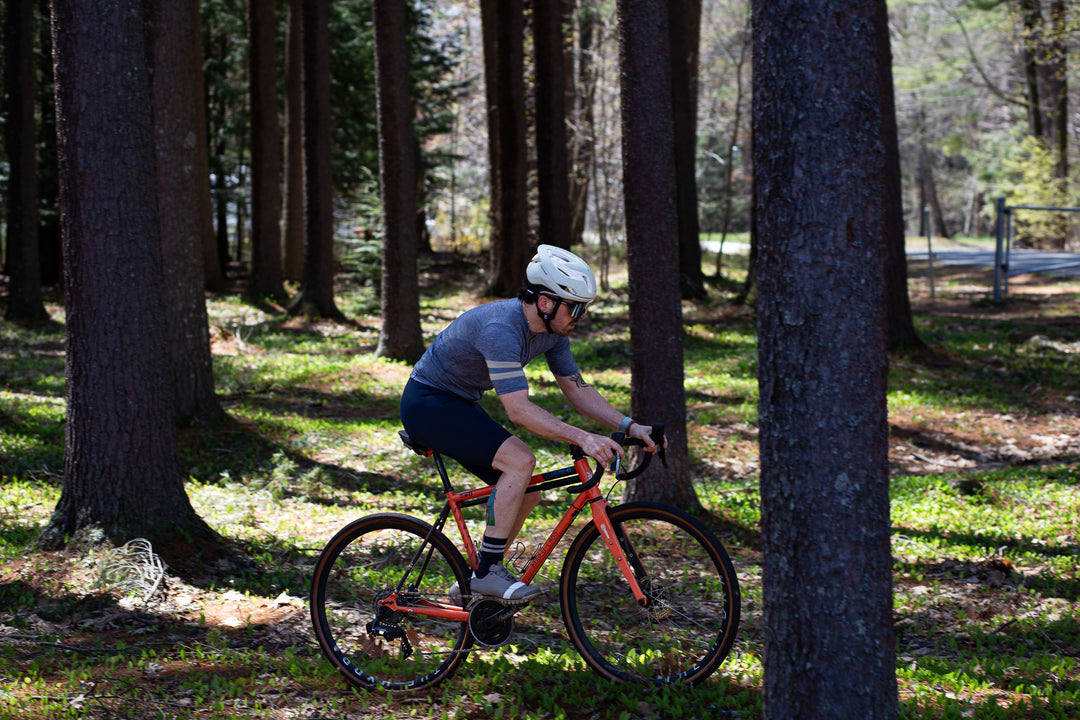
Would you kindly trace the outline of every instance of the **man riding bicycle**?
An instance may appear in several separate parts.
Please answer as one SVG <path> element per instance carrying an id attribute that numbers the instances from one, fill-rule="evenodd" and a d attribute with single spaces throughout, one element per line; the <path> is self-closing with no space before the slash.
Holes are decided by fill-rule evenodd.
<path id="1" fill-rule="evenodd" d="M 569 251 L 541 244 L 526 270 L 526 284 L 517 298 L 494 302 L 466 311 L 443 330 L 415 365 L 401 399 L 401 421 L 414 442 L 453 458 L 496 489 L 489 496 L 487 525 L 477 566 L 470 583 L 472 593 L 514 603 L 529 601 L 541 591 L 518 581 L 503 565 L 505 551 L 519 533 L 528 514 L 539 502 L 539 494 L 525 495 L 537 461 L 527 444 L 490 417 L 478 403 L 486 389 L 494 389 L 513 424 L 546 438 L 579 446 L 599 463 L 607 464 L 623 449 L 608 436 L 589 432 L 564 422 L 531 401 L 524 366 L 543 353 L 559 387 L 572 406 L 589 419 L 643 441 L 648 452 L 659 449 L 650 436 L 650 429 L 619 412 L 583 379 L 571 352 L 568 337 L 597 294 L 596 280 L 587 263 Z"/>

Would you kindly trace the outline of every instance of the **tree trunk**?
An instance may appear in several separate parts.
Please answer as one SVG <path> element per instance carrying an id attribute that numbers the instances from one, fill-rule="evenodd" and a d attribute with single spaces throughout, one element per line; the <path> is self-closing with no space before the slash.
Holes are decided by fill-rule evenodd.
<path id="1" fill-rule="evenodd" d="M 756 305 L 758 254 L 759 243 L 758 238 L 758 214 L 752 210 L 756 208 L 757 188 L 756 173 L 751 177 L 750 228 L 750 243 L 747 274 L 740 290 L 732 301 L 734 306 Z M 752 129 L 751 136 L 755 134 Z"/>
<path id="2" fill-rule="evenodd" d="M 196 515 L 184 491 L 173 419 L 173 408 L 164 343 L 160 229 L 157 206 L 149 56 L 146 41 L 144 4 L 130 0 L 109 3 L 53 0 L 53 15 L 64 253 L 66 262 L 67 404 L 64 488 L 53 516 L 39 538 L 40 546 L 55 547 L 72 538 L 107 538 L 119 544 L 138 536 L 157 541 L 182 533 L 209 537 L 213 533 Z"/>
<path id="3" fill-rule="evenodd" d="M 735 76 L 736 90 L 733 115 L 730 121 L 731 130 L 725 151 L 724 176 L 721 223 L 721 247 L 717 254 L 715 268 L 715 281 L 722 281 L 723 259 L 722 245 L 731 227 L 733 213 L 735 152 L 740 143 L 739 141 L 745 95 L 744 91 L 743 70 L 748 60 L 752 32 L 741 33 L 744 39 L 739 46 L 739 58 L 735 68 Z M 753 258 L 751 258 L 750 271 L 739 294 L 741 301 L 735 304 L 744 304 L 752 286 L 753 280 Z M 751 238 L 751 255 L 754 246 Z"/>
<path id="4" fill-rule="evenodd" d="M 203 262 L 207 290 L 211 292 L 220 292 L 225 290 L 227 269 L 229 260 L 227 218 L 226 144 L 224 131 L 217 130 L 224 124 L 225 104 L 219 96 L 211 96 L 204 104 L 207 127 L 205 133 L 207 140 L 207 177 L 212 167 L 214 176 L 213 191 L 211 198 L 212 216 L 214 232 L 212 236 L 204 239 Z M 227 50 L 219 47 L 218 51 L 223 57 Z M 212 125 L 217 136 L 210 136 Z M 204 95 L 208 92 L 204 78 Z M 209 152 L 212 143 L 213 153 Z"/>
<path id="5" fill-rule="evenodd" d="M 920 208 L 930 207 L 932 229 L 923 227 L 923 235 L 929 230 L 936 233 L 940 236 L 946 238 L 950 236 L 944 216 L 944 212 L 940 202 L 934 177 L 932 160 L 925 141 L 920 141 L 918 164 L 918 175 L 921 203 Z"/>
<path id="6" fill-rule="evenodd" d="M 7 245 L 6 268 L 10 279 L 5 317 L 9 320 L 24 323 L 38 323 L 50 319 L 43 301 L 39 247 L 38 187 L 36 163 L 35 119 L 34 0 L 9 0 L 7 4 L 6 31 L 8 109 L 7 116 L 7 152 L 9 164 L 9 179 L 7 185 Z"/>
<path id="7" fill-rule="evenodd" d="M 1070 31 L 1066 24 L 1066 6 L 1064 0 L 1050 0 L 1044 27 L 1043 44 L 1039 75 L 1045 101 L 1044 115 L 1045 119 L 1044 133 L 1047 147 L 1053 149 L 1055 160 L 1052 178 L 1060 189 L 1059 197 L 1069 197 L 1068 78 L 1068 35 Z M 1051 217 L 1052 236 L 1049 238 L 1052 248 L 1063 251 L 1067 246 L 1069 222 L 1065 213 L 1053 213 Z"/>
<path id="8" fill-rule="evenodd" d="M 1039 50 L 1042 22 L 1037 0 L 1017 0 L 1025 30 L 1021 41 L 1027 97 L 1027 112 L 1029 132 L 1032 136 L 1041 138 L 1044 134 L 1043 114 L 1039 86 Z"/>
<path id="9" fill-rule="evenodd" d="M 382 320 L 376 355 L 411 362 L 418 360 L 425 350 L 420 322 L 417 255 L 416 198 L 417 191 L 415 151 L 407 37 L 406 8 L 399 0 L 374 0 L 373 11 L 381 192 L 383 225 L 382 290 L 381 300 Z"/>
<path id="10" fill-rule="evenodd" d="M 885 279 L 884 274 L 890 181 L 883 115 L 888 104 L 882 48 L 888 37 L 885 0 L 754 0 L 754 162 L 757 181 L 759 393 L 764 609 L 764 709 L 766 718 L 893 720 L 898 715 L 892 611 L 892 571 L 889 512 Z"/>
<path id="11" fill-rule="evenodd" d="M 302 79 L 301 30 L 302 0 L 289 0 L 286 41 L 285 68 L 284 177 L 282 230 L 284 249 L 284 273 L 287 280 L 294 283 L 301 281 L 303 272 L 304 244 L 303 146 L 302 131 Z"/>
<path id="12" fill-rule="evenodd" d="M 208 248 L 203 257 L 207 259 L 207 267 L 216 267 L 218 276 L 222 278 L 222 286 L 215 289 L 211 284 L 209 278 L 212 273 L 208 273 L 207 289 L 213 291 L 223 290 L 225 285 L 226 270 L 230 261 L 228 233 L 228 203 L 227 194 L 228 190 L 226 178 L 223 168 L 224 163 L 225 143 L 222 141 L 217 144 L 216 157 L 218 166 L 215 170 L 214 196 L 213 200 L 215 213 L 215 240 L 212 253 Z"/>
<path id="13" fill-rule="evenodd" d="M 571 241 L 571 222 L 568 149 L 566 127 L 566 65 L 562 27 L 561 0 L 533 0 L 533 22 L 535 57 L 536 136 L 539 242 L 569 249 Z"/>
<path id="14" fill-rule="evenodd" d="M 880 74 L 879 81 L 882 94 L 881 113 L 882 126 L 881 137 L 885 152 L 884 225 L 885 259 L 885 297 L 887 320 L 887 345 L 890 350 L 906 350 L 924 347 L 914 327 L 909 295 L 906 250 L 906 238 L 903 214 L 903 197 L 898 128 L 896 119 L 894 86 L 891 72 L 892 58 L 890 42 L 887 35 L 878 45 L 877 67 Z"/>
<path id="15" fill-rule="evenodd" d="M 632 415 L 640 422 L 665 422 L 669 444 L 667 469 L 655 465 L 626 489 L 626 499 L 662 501 L 693 511 L 701 507 L 691 483 L 687 440 L 683 366 L 683 340 L 676 199 L 676 159 L 673 117 L 667 6 L 663 0 L 620 0 L 618 4 L 624 194 L 630 297 Z"/>
<path id="16" fill-rule="evenodd" d="M 1035 0 L 1019 0 L 1018 5 L 1024 27 L 1021 42 L 1026 84 L 1029 133 L 1043 142 L 1055 155 L 1054 180 L 1066 194 L 1069 180 L 1068 135 L 1068 85 L 1067 81 L 1068 51 L 1066 16 L 1066 3 L 1062 0 L 1050 0 L 1045 3 Z M 1052 249 L 1063 249 L 1067 240 L 1067 222 L 1063 214 L 1059 213 L 1050 218 L 1047 242 Z"/>
<path id="17" fill-rule="evenodd" d="M 1049 55 L 1051 60 L 1048 64 L 1047 83 L 1049 99 L 1052 103 L 1049 115 L 1053 145 L 1057 153 L 1057 163 L 1055 167 L 1055 177 L 1066 183 L 1069 179 L 1068 105 L 1069 101 L 1068 86 L 1068 37 L 1071 29 L 1067 23 L 1067 8 L 1065 0 L 1051 0 L 1049 11 L 1052 31 Z"/>
<path id="18" fill-rule="evenodd" d="M 199 6 L 197 0 L 159 0 L 149 3 L 154 135 L 163 278 L 162 289 L 165 310 L 163 326 L 167 339 L 166 346 L 176 422 L 185 423 L 197 420 L 214 424 L 225 416 L 215 394 L 204 288 L 205 284 L 202 250 L 207 237 L 212 235 L 206 126 L 204 104 Z"/>
<path id="19" fill-rule="evenodd" d="M 303 94 L 303 126 L 306 244 L 302 286 L 290 309 L 292 313 L 340 320 L 345 319 L 334 301 L 334 240 L 332 190 L 329 43 L 329 0 L 309 0 L 303 3 L 302 22 Z"/>
<path id="20" fill-rule="evenodd" d="M 34 33 L 38 47 L 36 65 L 39 81 L 35 88 L 38 126 L 36 139 L 38 198 L 38 247 L 41 281 L 43 286 L 58 285 L 62 291 L 63 278 L 62 257 L 59 226 L 59 188 L 55 102 L 50 7 L 48 2 L 37 2 L 34 26 Z"/>
<path id="21" fill-rule="evenodd" d="M 251 110 L 251 223 L 251 272 L 248 280 L 247 295 L 253 298 L 271 298 L 282 303 L 288 299 L 284 286 L 280 223 L 282 203 L 281 182 L 282 158 L 280 127 L 278 115 L 277 71 L 275 38 L 276 24 L 274 0 L 248 0 L 249 42 L 249 91 Z"/>
<path id="22" fill-rule="evenodd" d="M 523 67 L 524 61 L 523 39 L 524 25 L 522 0 L 481 0 L 485 64 L 485 83 L 488 105 L 489 151 L 491 180 L 491 274 L 487 290 L 489 294 L 506 297 L 516 294 L 520 289 L 528 260 L 528 211 L 526 132 Z"/>
<path id="23" fill-rule="evenodd" d="M 583 239 L 589 196 L 589 180 L 594 167 L 595 134 L 593 105 L 596 88 L 596 67 L 594 58 L 593 38 L 597 21 L 597 10 L 591 2 L 585 2 L 579 10 L 579 48 L 576 77 L 574 123 L 574 131 L 571 137 L 571 165 L 570 203 L 572 212 L 571 231 L 571 245 L 581 244 Z"/>
<path id="24" fill-rule="evenodd" d="M 675 142 L 679 254 L 680 258 L 680 285 L 683 299 L 704 299 L 707 295 L 702 267 L 696 173 L 697 127 L 696 117 L 697 107 L 696 91 L 701 12 L 701 0 L 669 0 L 669 19 L 672 98 Z"/>

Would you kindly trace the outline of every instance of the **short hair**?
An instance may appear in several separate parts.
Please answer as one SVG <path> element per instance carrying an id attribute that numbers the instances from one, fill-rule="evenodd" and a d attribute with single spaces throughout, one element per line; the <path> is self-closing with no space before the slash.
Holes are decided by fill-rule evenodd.
<path id="1" fill-rule="evenodd" d="M 528 304 L 535 304 L 541 292 L 551 293 L 550 289 L 543 286 L 526 281 L 519 292 L 518 299 Z"/>

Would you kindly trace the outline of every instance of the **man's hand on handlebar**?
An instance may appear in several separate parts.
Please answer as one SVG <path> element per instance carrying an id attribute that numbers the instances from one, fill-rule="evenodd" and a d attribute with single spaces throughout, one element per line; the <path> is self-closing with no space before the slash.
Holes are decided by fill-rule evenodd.
<path id="1" fill-rule="evenodd" d="M 603 465 L 608 465 L 617 455 L 622 456 L 624 449 L 611 438 L 606 436 L 589 433 L 581 444 L 581 448 L 585 454 L 591 457 Z"/>
<path id="2" fill-rule="evenodd" d="M 658 444 L 651 435 L 652 426 L 635 423 L 631 424 L 627 431 L 627 436 L 641 440 L 644 444 L 644 450 L 651 453 L 667 448 L 668 442 L 665 434 L 662 445 Z"/>
<path id="3" fill-rule="evenodd" d="M 625 457 L 624 445 L 640 445 L 648 453 L 659 453 L 666 466 L 665 452 L 668 445 L 668 441 L 663 431 L 663 425 L 650 426 L 632 423 L 624 435 L 620 433 L 614 433 L 612 437 L 587 433 L 580 446 L 583 453 L 605 466 L 609 465 L 617 457 Z"/>

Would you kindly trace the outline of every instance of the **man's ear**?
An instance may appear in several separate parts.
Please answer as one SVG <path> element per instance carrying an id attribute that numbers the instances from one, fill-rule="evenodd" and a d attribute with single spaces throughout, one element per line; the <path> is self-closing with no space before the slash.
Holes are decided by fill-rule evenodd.
<path id="1" fill-rule="evenodd" d="M 536 304 L 538 309 L 541 314 L 545 314 L 551 311 L 554 302 L 550 297 L 540 294 L 542 295 L 538 295 Z"/>

